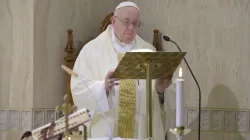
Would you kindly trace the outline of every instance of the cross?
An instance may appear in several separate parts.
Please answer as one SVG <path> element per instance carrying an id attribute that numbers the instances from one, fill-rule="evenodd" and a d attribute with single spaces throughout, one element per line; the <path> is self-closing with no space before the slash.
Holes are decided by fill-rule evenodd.
<path id="1" fill-rule="evenodd" d="M 62 111 L 63 114 L 65 118 L 65 130 L 66 128 L 64 135 L 67 140 L 68 140 L 69 134 L 69 130 L 68 132 L 69 126 L 68 121 L 68 117 L 70 113 L 76 111 L 76 106 L 74 105 L 75 106 L 71 106 L 69 98 L 67 94 L 64 96 L 64 101 L 63 105 L 57 106 L 56 109 L 58 112 L 61 111 Z"/>

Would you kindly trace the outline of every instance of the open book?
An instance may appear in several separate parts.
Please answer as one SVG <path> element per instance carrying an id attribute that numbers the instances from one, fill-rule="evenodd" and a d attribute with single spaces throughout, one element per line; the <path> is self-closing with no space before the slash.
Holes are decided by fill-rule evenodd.
<path id="1" fill-rule="evenodd" d="M 65 117 L 63 117 L 53 122 L 47 124 L 36 129 L 31 131 L 32 132 L 27 132 L 23 135 L 21 139 L 32 137 L 33 140 L 42 140 L 44 139 L 49 140 L 53 138 L 58 137 L 64 133 L 66 129 L 65 124 Z M 68 116 L 69 120 L 68 122 L 69 126 L 69 130 L 85 124 L 87 122 L 91 120 L 91 117 L 88 110 L 84 108 L 73 113 Z M 61 138 L 57 138 L 59 139 Z"/>

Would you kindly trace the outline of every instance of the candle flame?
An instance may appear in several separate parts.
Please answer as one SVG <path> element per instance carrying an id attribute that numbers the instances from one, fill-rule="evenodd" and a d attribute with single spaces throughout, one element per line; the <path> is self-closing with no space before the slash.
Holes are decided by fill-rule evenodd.
<path id="1" fill-rule="evenodd" d="M 182 77 L 182 68 L 180 68 L 179 71 L 179 77 Z"/>

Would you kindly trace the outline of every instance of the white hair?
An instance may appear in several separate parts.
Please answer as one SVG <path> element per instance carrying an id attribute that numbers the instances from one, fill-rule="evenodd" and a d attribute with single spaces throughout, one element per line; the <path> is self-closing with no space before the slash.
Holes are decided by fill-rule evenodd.
<path id="1" fill-rule="evenodd" d="M 114 11 L 114 16 L 118 16 L 121 11 L 121 9 L 118 9 Z"/>

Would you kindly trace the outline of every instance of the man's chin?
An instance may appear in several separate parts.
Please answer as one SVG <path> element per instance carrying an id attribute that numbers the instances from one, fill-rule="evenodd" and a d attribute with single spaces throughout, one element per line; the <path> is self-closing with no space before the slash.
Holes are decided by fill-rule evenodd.
<path id="1" fill-rule="evenodd" d="M 123 40 L 127 40 L 126 41 L 126 42 L 130 42 L 129 43 L 133 41 L 134 37 L 131 35 L 129 36 L 125 36 L 127 37 Z M 125 42 L 125 41 L 124 41 L 124 42 Z"/>
<path id="2" fill-rule="evenodd" d="M 124 40 L 124 43 L 128 44 L 132 42 L 132 39 L 126 39 L 128 40 Z"/>

